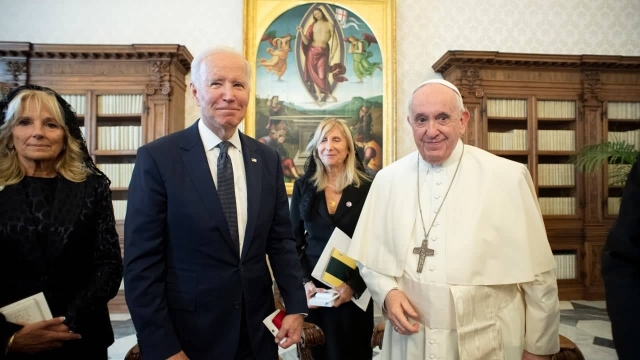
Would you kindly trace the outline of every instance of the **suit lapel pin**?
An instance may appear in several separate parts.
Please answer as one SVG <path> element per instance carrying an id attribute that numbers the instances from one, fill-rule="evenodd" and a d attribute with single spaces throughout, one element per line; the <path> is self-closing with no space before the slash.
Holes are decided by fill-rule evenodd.
<path id="1" fill-rule="evenodd" d="M 349 200 L 347 203 L 346 201 L 346 206 L 349 207 L 353 206 L 352 205 L 352 204 Z"/>
<path id="2" fill-rule="evenodd" d="M 257 159 L 253 158 L 251 158 L 251 161 L 257 163 Z"/>

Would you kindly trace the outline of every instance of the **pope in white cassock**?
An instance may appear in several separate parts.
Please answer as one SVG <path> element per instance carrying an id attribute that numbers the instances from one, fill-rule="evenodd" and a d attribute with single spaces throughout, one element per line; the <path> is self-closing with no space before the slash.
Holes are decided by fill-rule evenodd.
<path id="1" fill-rule="evenodd" d="M 386 325 L 381 356 L 383 360 L 418 359 L 514 359 L 547 359 L 559 350 L 559 305 L 554 260 L 547 238 L 533 183 L 526 166 L 462 143 L 460 139 L 466 128 L 470 115 L 464 108 L 461 95 L 455 85 L 443 80 L 428 80 L 415 90 L 410 101 L 408 118 L 418 150 L 395 162 L 378 173 L 373 183 L 352 240 L 348 255 L 358 260 L 362 275 L 375 301 L 383 306 Z"/>

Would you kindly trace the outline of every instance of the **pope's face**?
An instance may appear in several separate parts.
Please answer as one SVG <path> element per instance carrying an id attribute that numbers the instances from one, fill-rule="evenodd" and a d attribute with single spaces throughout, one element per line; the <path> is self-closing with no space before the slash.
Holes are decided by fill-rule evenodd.
<path id="1" fill-rule="evenodd" d="M 201 118 L 205 125 L 215 133 L 219 133 L 218 129 L 222 129 L 226 132 L 237 127 L 245 117 L 250 93 L 246 63 L 240 55 L 231 53 L 216 53 L 203 60 L 200 71 L 200 81 L 196 84 L 190 84 L 191 93 L 197 105 L 201 110 Z"/>
<path id="2" fill-rule="evenodd" d="M 453 90 L 443 85 L 437 84 L 428 84 L 417 90 L 413 95 L 411 107 L 411 114 L 407 119 L 412 129 L 414 140 L 419 152 L 424 160 L 431 164 L 440 164 L 450 157 L 459 139 L 465 132 L 469 117 L 469 111 L 458 109 L 457 95 Z"/>

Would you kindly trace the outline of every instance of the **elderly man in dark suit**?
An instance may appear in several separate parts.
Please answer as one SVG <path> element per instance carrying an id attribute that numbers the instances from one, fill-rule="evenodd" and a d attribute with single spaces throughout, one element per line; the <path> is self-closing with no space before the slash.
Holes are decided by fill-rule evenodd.
<path id="1" fill-rule="evenodd" d="M 640 353 L 637 346 L 640 335 L 638 324 L 640 320 L 640 310 L 637 305 L 640 300 L 640 153 L 630 172 L 623 192 L 622 201 L 618 217 L 614 226 L 609 233 L 602 255 L 602 274 L 605 285 L 607 310 L 611 320 L 613 340 L 620 360 L 638 359 Z"/>
<path id="2" fill-rule="evenodd" d="M 237 128 L 245 116 L 250 94 L 250 66 L 240 54 L 230 49 L 220 48 L 205 51 L 194 59 L 192 66 L 191 95 L 201 110 L 201 118 L 191 127 L 148 144 L 139 149 L 129 190 L 127 216 L 125 224 L 125 280 L 126 298 L 137 333 L 143 359 L 277 359 L 277 343 L 286 348 L 298 342 L 301 335 L 304 314 L 308 311 L 291 226 L 280 158 L 274 150 L 239 132 Z M 271 278 L 265 255 L 269 255 L 269 260 L 288 312 L 275 339 L 261 321 L 275 310 Z"/>

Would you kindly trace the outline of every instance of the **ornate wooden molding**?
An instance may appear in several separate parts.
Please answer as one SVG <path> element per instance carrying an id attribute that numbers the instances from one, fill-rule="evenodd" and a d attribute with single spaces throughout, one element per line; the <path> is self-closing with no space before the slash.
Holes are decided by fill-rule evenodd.
<path id="1" fill-rule="evenodd" d="M 172 88 L 170 81 L 171 80 L 170 65 L 169 61 L 152 61 L 150 65 L 151 71 L 150 77 L 152 82 L 146 86 L 146 93 L 149 95 L 153 95 L 157 93 L 167 96 L 171 94 Z"/>
<path id="2" fill-rule="evenodd" d="M 138 60 L 161 61 L 175 62 L 187 72 L 189 71 L 191 62 L 194 58 L 185 46 L 177 45 L 144 44 L 122 45 L 78 45 L 72 44 L 68 45 L 50 44 L 34 44 L 26 42 L 0 42 L 0 57 L 4 58 L 11 57 L 23 57 L 29 59 L 96 60 L 115 60 L 119 61 L 126 60 Z"/>
<path id="3" fill-rule="evenodd" d="M 461 70 L 461 82 L 460 86 L 461 96 L 466 97 L 475 96 L 476 98 L 480 98 L 484 96 L 484 89 L 478 85 L 481 80 L 480 73 L 480 69 L 477 67 L 463 67 Z"/>
<path id="4" fill-rule="evenodd" d="M 559 55 L 537 54 L 506 53 L 486 51 L 447 51 L 432 67 L 436 73 L 444 73 L 454 66 L 467 67 L 471 66 L 480 67 L 488 65 L 494 66 L 517 67 L 571 68 L 576 68 L 591 69 L 595 68 L 640 70 L 640 56 L 616 56 L 594 55 Z"/>
<path id="5" fill-rule="evenodd" d="M 10 86 L 12 85 L 2 82 L 0 82 L 0 99 L 2 98 L 9 93 L 12 87 Z"/>
<path id="6" fill-rule="evenodd" d="M 13 81 L 17 83 L 20 81 L 20 75 L 27 75 L 27 69 L 28 65 L 26 60 L 22 61 L 16 61 L 8 61 L 5 63 L 7 68 L 7 73 L 12 76 Z"/>
<path id="7" fill-rule="evenodd" d="M 601 90 L 602 82 L 600 78 L 600 71 L 583 71 L 583 98 L 586 103 L 592 100 L 596 100 L 599 102 L 605 101 L 606 97 L 602 94 Z"/>

